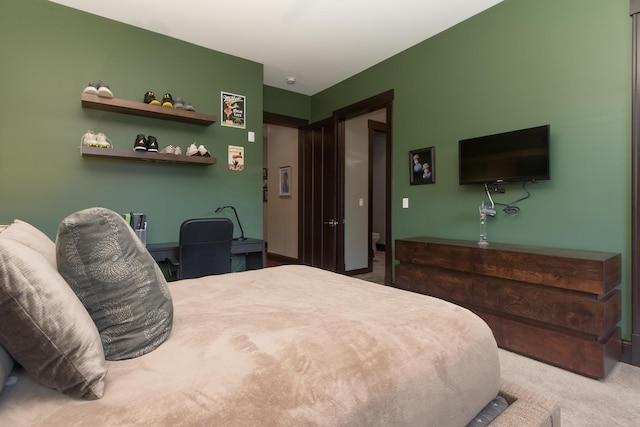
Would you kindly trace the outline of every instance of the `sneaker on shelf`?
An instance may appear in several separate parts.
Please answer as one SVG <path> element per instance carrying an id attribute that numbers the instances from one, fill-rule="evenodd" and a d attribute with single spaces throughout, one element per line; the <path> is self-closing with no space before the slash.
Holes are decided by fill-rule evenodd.
<path id="1" fill-rule="evenodd" d="M 106 136 L 104 133 L 98 133 L 96 136 L 97 146 L 101 148 L 112 148 L 112 145 L 110 141 Z"/>
<path id="2" fill-rule="evenodd" d="M 147 151 L 147 140 L 144 134 L 138 134 L 135 139 L 134 146 L 134 150 L 137 151 Z"/>
<path id="3" fill-rule="evenodd" d="M 97 85 L 97 92 L 98 96 L 106 98 L 113 98 L 113 94 L 108 85 L 107 85 L 100 81 Z"/>
<path id="4" fill-rule="evenodd" d="M 173 108 L 178 109 L 184 109 L 184 102 L 181 97 L 176 97 L 175 101 L 173 105 Z"/>
<path id="5" fill-rule="evenodd" d="M 174 150 L 174 154 L 178 155 L 182 155 L 182 151 L 181 147 L 177 146 L 176 146 Z"/>
<path id="6" fill-rule="evenodd" d="M 157 139 L 153 136 L 149 135 L 147 138 L 147 143 L 146 145 L 147 151 L 152 152 L 158 152 L 158 144 Z"/>
<path id="7" fill-rule="evenodd" d="M 85 146 L 94 147 L 98 146 L 97 145 L 97 139 L 95 134 L 93 131 L 89 130 L 81 137 L 81 144 Z"/>
<path id="8" fill-rule="evenodd" d="M 144 96 L 144 103 L 146 103 L 152 105 L 160 105 L 160 103 L 156 98 L 153 92 L 151 91 L 147 91 Z"/>
<path id="9" fill-rule="evenodd" d="M 199 156 L 201 155 L 198 150 L 197 145 L 196 147 L 195 143 L 192 143 L 187 149 L 186 151 L 186 155 L 189 156 Z"/>
<path id="10" fill-rule="evenodd" d="M 83 93 L 91 94 L 94 95 L 98 95 L 98 85 L 95 83 L 88 83 L 88 84 L 83 91 Z"/>
<path id="11" fill-rule="evenodd" d="M 195 112 L 195 110 L 191 103 L 186 101 L 184 103 L 184 108 L 185 110 Z"/>
<path id="12" fill-rule="evenodd" d="M 166 92 L 163 96 L 162 105 L 164 107 L 173 108 L 173 100 L 171 94 L 167 93 Z"/>
<path id="13" fill-rule="evenodd" d="M 199 152 L 201 156 L 206 157 L 211 157 L 211 156 L 208 150 L 202 145 L 201 144 L 198 148 L 198 152 Z"/>
<path id="14" fill-rule="evenodd" d="M 160 152 L 160 153 L 169 154 L 174 154 L 175 152 L 175 147 L 172 145 L 167 145 L 169 146 L 165 146 Z"/>

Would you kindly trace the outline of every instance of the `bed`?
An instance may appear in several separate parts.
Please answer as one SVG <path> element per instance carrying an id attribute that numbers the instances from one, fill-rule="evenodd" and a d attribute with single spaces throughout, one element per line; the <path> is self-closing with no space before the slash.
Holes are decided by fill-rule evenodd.
<path id="1" fill-rule="evenodd" d="M 148 340 L 130 354 L 117 346 L 135 334 L 116 328 L 108 331 L 91 306 L 91 297 L 77 290 L 79 280 L 61 272 L 64 233 L 58 232 L 55 267 L 48 242 L 26 223 L 15 223 L 29 232 L 0 233 L 0 270 L 3 286 L 15 280 L 11 270 L 16 252 L 37 260 L 62 289 L 68 283 L 73 292 L 61 291 L 65 299 L 63 312 L 73 311 L 78 304 L 87 310 L 73 322 L 60 322 L 54 327 L 89 336 L 73 346 L 81 358 L 71 375 L 87 367 L 89 384 L 57 386 L 56 381 L 66 381 L 69 374 L 52 382 L 46 369 L 68 368 L 50 361 L 33 368 L 33 344 L 25 348 L 15 344 L 16 327 L 8 328 L 4 315 L 12 291 L 0 291 L 0 344 L 16 362 L 0 395 L 0 424 L 15 426 L 135 426 L 140 425 L 273 426 L 466 426 L 493 399 L 502 395 L 510 405 L 495 421 L 493 425 L 559 425 L 559 409 L 554 402 L 537 395 L 526 395 L 517 386 L 501 381 L 497 345 L 488 326 L 471 311 L 444 301 L 305 266 L 291 265 L 165 283 L 154 262 L 145 265 L 164 300 L 158 305 L 171 313 L 164 317 L 146 307 L 155 324 L 140 333 Z M 121 248 L 129 244 L 118 260 L 134 257 L 146 261 L 151 258 L 133 234 L 117 227 Z M 148 305 L 149 286 L 139 287 L 133 296 Z M 69 235 L 76 239 L 80 233 L 75 222 Z M 86 261 L 82 266 L 83 275 L 92 270 Z M 103 346 L 85 344 L 96 337 Z M 81 361 L 88 354 L 93 354 L 94 362 Z M 52 285 L 47 278 L 36 290 Z M 92 261 L 99 249 L 93 240 Z M 74 248 L 75 258 L 87 253 Z M 87 319 L 94 321 L 80 333 Z M 68 301 L 75 293 L 79 303 Z M 535 406 L 523 406 L 529 398 Z M 71 356 L 61 357 L 67 365 Z M 114 224 L 105 225 L 113 232 Z M 29 244 L 22 242 L 28 234 Z"/>

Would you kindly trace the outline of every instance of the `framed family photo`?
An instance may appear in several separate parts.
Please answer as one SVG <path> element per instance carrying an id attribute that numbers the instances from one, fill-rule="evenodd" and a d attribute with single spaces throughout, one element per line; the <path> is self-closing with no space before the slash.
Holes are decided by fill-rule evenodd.
<path id="1" fill-rule="evenodd" d="M 435 184 L 435 147 L 430 147 L 409 151 L 410 175 L 410 185 Z"/>

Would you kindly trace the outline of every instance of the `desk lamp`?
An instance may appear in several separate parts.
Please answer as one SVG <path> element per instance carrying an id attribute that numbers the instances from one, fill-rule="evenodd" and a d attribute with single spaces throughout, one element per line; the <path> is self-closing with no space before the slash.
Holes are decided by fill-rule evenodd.
<path id="1" fill-rule="evenodd" d="M 218 207 L 215 211 L 215 213 L 218 213 L 222 211 L 227 208 L 228 208 L 232 209 L 234 213 L 241 232 L 241 233 L 240 237 L 234 238 L 234 240 L 246 240 L 246 237 L 244 236 L 244 232 L 237 213 L 236 209 L 232 206 L 225 206 L 221 207 Z"/>

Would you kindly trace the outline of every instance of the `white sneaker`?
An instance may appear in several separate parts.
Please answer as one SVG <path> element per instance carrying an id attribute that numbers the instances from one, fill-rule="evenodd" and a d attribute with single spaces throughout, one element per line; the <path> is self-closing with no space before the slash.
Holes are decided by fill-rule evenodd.
<path id="1" fill-rule="evenodd" d="M 182 151 L 181 147 L 177 146 L 176 145 L 174 152 L 174 154 L 178 155 L 182 155 Z"/>
<path id="2" fill-rule="evenodd" d="M 161 153 L 172 154 L 176 153 L 175 152 L 175 149 L 173 145 L 169 145 L 165 147 L 161 150 Z"/>
<path id="3" fill-rule="evenodd" d="M 81 137 L 81 144 L 85 146 L 96 147 L 97 145 L 97 141 L 96 136 L 93 131 L 89 130 Z"/>
<path id="4" fill-rule="evenodd" d="M 210 157 L 210 154 L 206 148 L 202 145 L 201 144 L 198 148 L 198 152 L 199 152 L 201 156 L 206 157 Z"/>
<path id="5" fill-rule="evenodd" d="M 84 90 L 82 91 L 85 93 L 89 94 L 98 95 L 98 85 L 94 83 L 88 83 L 88 84 Z"/>
<path id="6" fill-rule="evenodd" d="M 187 148 L 186 153 L 186 155 L 189 156 L 200 155 L 200 154 L 197 147 L 196 147 L 195 143 L 193 143 Z"/>
<path id="7" fill-rule="evenodd" d="M 96 136 L 96 142 L 98 147 L 103 148 L 111 148 L 112 146 L 109 140 L 106 136 L 106 135 L 102 133 L 98 133 Z"/>
<path id="8" fill-rule="evenodd" d="M 108 98 L 113 98 L 113 94 L 108 85 L 106 85 L 102 82 L 100 81 L 97 85 L 97 95 L 101 97 Z"/>

